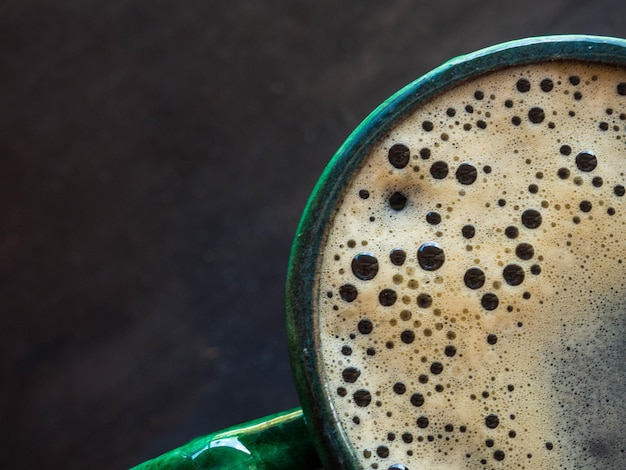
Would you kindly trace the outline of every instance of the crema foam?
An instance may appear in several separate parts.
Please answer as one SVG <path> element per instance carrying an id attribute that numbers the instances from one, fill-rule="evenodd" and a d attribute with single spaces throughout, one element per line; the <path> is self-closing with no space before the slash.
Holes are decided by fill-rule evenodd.
<path id="1" fill-rule="evenodd" d="M 626 69 L 568 61 L 516 67 L 483 75 L 418 105 L 375 145 L 347 185 L 327 232 L 320 264 L 316 298 L 324 379 L 340 429 L 363 468 L 398 470 L 441 469 L 623 469 L 626 454 L 626 294 Z"/>

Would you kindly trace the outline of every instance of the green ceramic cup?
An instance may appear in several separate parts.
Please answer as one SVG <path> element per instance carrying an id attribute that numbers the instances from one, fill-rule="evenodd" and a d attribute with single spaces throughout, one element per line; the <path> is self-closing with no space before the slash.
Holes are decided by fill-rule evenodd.
<path id="1" fill-rule="evenodd" d="M 625 318 L 626 240 L 626 40 L 586 36 L 551 36 L 509 42 L 451 60 L 393 95 L 373 112 L 344 143 L 323 173 L 306 207 L 293 246 L 287 285 L 287 315 L 290 353 L 302 408 L 208 436 L 144 464 L 140 468 L 320 468 L 401 470 L 464 468 L 623 468 L 626 450 L 626 377 Z"/>

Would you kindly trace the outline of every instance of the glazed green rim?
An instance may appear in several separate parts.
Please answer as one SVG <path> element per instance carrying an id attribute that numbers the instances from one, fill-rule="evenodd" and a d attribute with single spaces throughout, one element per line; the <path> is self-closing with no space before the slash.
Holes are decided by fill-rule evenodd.
<path id="1" fill-rule="evenodd" d="M 570 60 L 626 66 L 626 40 L 606 37 L 581 35 L 565 35 L 530 38 L 504 43 L 453 59 L 411 83 L 386 100 L 361 123 L 338 150 L 322 174 L 311 195 L 300 222 L 292 248 L 287 280 L 287 324 L 289 349 L 294 376 L 305 417 L 311 436 L 323 462 L 330 468 L 355 469 L 360 465 L 351 457 L 349 444 L 339 425 L 330 401 L 329 392 L 320 378 L 323 374 L 319 357 L 319 339 L 315 313 L 317 284 L 316 277 L 322 245 L 325 239 L 328 225 L 343 194 L 345 186 L 373 146 L 399 121 L 421 103 L 461 83 L 487 73 L 506 68 L 533 63 Z"/>

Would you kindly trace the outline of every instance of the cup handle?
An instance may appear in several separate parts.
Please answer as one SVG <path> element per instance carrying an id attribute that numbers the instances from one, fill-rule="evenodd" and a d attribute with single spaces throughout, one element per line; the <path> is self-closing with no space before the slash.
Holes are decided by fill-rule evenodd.
<path id="1" fill-rule="evenodd" d="M 296 468 L 306 470 L 317 470 L 322 468 L 319 458 L 313 446 L 301 408 L 296 408 L 255 420 L 198 438 L 180 447 L 139 465 L 130 470 L 290 470 Z"/>

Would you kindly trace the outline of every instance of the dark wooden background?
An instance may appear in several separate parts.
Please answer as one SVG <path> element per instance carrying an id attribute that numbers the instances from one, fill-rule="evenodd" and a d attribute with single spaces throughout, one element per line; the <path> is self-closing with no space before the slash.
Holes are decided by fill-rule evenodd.
<path id="1" fill-rule="evenodd" d="M 0 1 L 0 465 L 4 468 L 124 468 L 180 445 L 195 436 L 298 405 L 286 351 L 283 293 L 290 244 L 306 199 L 325 164 L 350 132 L 375 106 L 399 88 L 448 59 L 494 43 L 531 35 L 574 32 L 626 36 L 626 3 L 618 0 L 565 1 L 531 0 L 520 2 L 442 0 L 432 1 L 289 1 L 41 0 Z"/>

